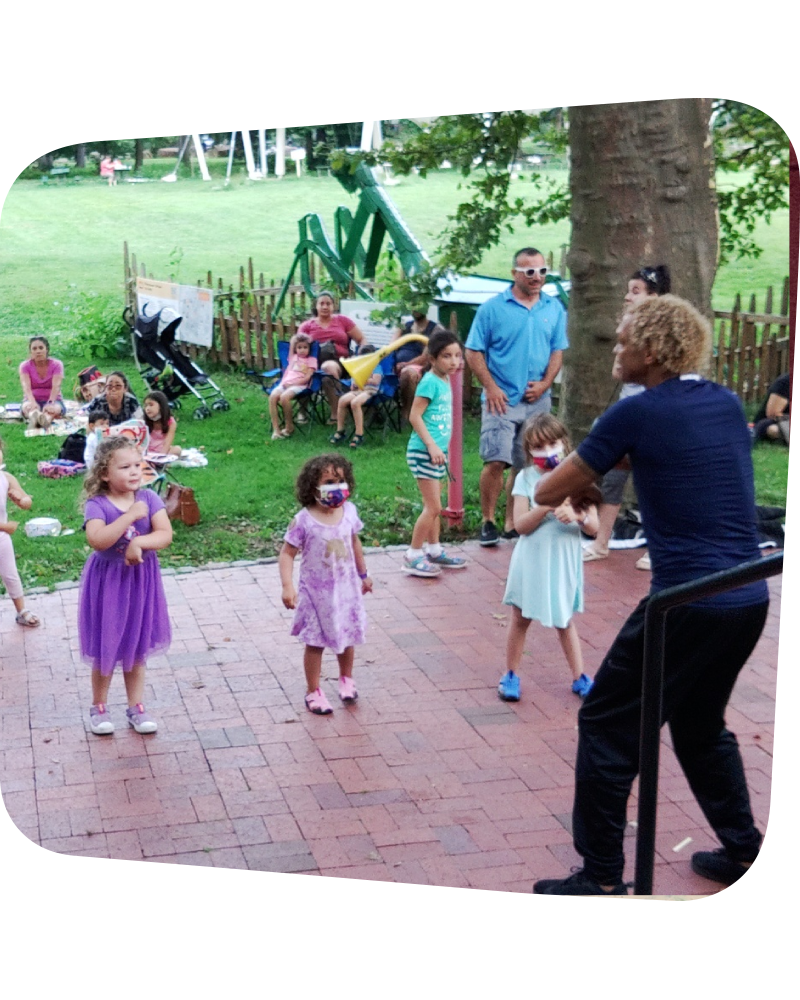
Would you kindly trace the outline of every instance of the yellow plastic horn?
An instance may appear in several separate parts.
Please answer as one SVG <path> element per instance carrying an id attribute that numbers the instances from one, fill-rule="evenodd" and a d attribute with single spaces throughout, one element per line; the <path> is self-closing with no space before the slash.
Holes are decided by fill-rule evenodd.
<path id="1" fill-rule="evenodd" d="M 391 353 L 407 343 L 413 341 L 420 341 L 427 344 L 428 337 L 418 334 L 411 333 L 403 336 L 376 351 L 366 355 L 360 355 L 341 360 L 340 363 L 353 381 L 362 390 L 375 369 L 382 360 Z"/>

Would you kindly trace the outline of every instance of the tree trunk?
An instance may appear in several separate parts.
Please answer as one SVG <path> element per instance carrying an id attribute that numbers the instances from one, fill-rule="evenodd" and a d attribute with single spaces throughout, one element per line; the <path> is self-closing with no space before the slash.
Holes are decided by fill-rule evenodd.
<path id="1" fill-rule="evenodd" d="M 306 156 L 306 166 L 309 171 L 316 168 L 316 158 L 314 154 L 315 139 L 312 130 L 309 129 L 305 131 L 304 141 Z"/>
<path id="2" fill-rule="evenodd" d="M 84 168 L 86 165 L 86 143 L 81 143 L 76 145 L 75 150 L 75 160 L 77 168 Z"/>
<path id="3" fill-rule="evenodd" d="M 53 153 L 45 153 L 37 159 L 37 165 L 39 170 L 44 171 L 48 171 L 53 167 L 54 157 Z"/>
<path id="4" fill-rule="evenodd" d="M 143 166 L 144 148 L 143 139 L 137 138 L 135 141 L 135 153 L 134 172 L 137 173 L 141 172 Z"/>
<path id="5" fill-rule="evenodd" d="M 570 348 L 565 354 L 561 412 L 577 444 L 586 435 L 594 419 L 606 408 L 616 383 L 611 379 L 612 349 L 629 276 L 644 265 L 667 264 L 672 276 L 672 290 L 711 317 L 711 291 L 717 266 L 718 244 L 713 150 L 709 135 L 710 99 L 686 99 L 570 108 L 572 235 L 567 261 L 572 282 L 569 312 Z"/>

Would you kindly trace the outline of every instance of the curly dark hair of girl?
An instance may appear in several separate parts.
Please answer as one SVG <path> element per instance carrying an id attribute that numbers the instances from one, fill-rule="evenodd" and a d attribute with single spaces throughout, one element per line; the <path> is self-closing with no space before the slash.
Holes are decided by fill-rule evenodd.
<path id="1" fill-rule="evenodd" d="M 100 494 L 108 493 L 108 470 L 112 455 L 118 451 L 129 449 L 139 451 L 129 436 L 122 435 L 104 438 L 99 442 L 92 467 L 86 474 L 80 501 L 80 507 L 89 499 Z"/>
<path id="2" fill-rule="evenodd" d="M 355 488 L 352 464 L 340 454 L 335 452 L 322 454 L 313 457 L 306 462 L 301 469 L 296 482 L 296 495 L 299 502 L 303 507 L 310 507 L 317 501 L 316 490 L 321 480 L 330 468 L 343 481 L 347 482 L 351 495 Z"/>
<path id="3" fill-rule="evenodd" d="M 634 273 L 629 280 L 641 280 L 645 283 L 650 294 L 662 295 L 667 294 L 671 291 L 671 278 L 669 270 L 666 265 L 657 265 L 652 267 L 643 267 Z"/>
<path id="4" fill-rule="evenodd" d="M 151 420 L 143 409 L 143 419 L 150 432 L 158 426 L 162 432 L 166 434 L 169 429 L 169 423 L 171 412 L 168 399 L 164 393 L 157 390 L 148 393 L 143 402 L 143 406 L 149 400 L 153 400 L 158 404 L 160 411 L 158 421 Z"/>

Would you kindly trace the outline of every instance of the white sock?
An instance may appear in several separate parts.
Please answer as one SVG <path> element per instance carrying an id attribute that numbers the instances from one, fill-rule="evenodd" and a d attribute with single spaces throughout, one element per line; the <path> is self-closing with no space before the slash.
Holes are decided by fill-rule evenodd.
<path id="1" fill-rule="evenodd" d="M 437 542 L 436 544 L 427 544 L 427 554 L 430 556 L 435 558 L 441 555 L 443 550 L 441 544 Z"/>
<path id="2" fill-rule="evenodd" d="M 409 547 L 406 553 L 406 557 L 410 562 L 425 555 L 425 554 L 423 549 L 416 549 Z"/>

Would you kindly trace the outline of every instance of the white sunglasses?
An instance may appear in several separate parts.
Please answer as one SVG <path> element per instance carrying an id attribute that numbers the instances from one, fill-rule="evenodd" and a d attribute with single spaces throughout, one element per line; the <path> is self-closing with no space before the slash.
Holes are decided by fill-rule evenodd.
<path id="1" fill-rule="evenodd" d="M 537 275 L 543 277 L 548 273 L 548 268 L 546 267 L 532 268 L 524 268 L 514 267 L 514 270 L 523 274 L 527 277 L 531 278 Z"/>

